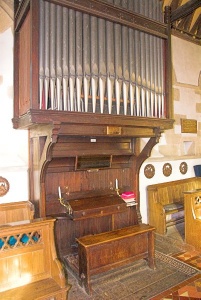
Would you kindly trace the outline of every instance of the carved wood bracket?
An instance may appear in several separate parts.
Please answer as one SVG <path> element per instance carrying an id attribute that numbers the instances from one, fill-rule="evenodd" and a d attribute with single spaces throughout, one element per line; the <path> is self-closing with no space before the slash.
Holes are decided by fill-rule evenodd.
<path id="1" fill-rule="evenodd" d="M 136 162 L 136 170 L 139 170 L 142 164 L 146 159 L 150 157 L 151 153 L 151 152 L 153 148 L 159 141 L 161 135 L 161 131 L 160 128 L 155 128 L 155 137 L 151 137 L 145 146 L 137 157 Z"/>

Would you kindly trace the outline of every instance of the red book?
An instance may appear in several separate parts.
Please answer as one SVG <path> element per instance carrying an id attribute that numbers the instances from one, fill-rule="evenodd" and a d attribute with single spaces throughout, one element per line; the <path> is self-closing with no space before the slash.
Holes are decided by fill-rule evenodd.
<path id="1" fill-rule="evenodd" d="M 126 192 L 123 192 L 121 195 L 121 196 L 124 200 L 131 199 L 135 199 L 136 196 L 134 192 L 130 191 Z"/>

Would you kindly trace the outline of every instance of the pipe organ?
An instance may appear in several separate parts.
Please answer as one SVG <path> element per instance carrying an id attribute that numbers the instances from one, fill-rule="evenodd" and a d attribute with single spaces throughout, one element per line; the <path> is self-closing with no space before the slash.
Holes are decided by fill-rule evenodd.
<path id="1" fill-rule="evenodd" d="M 159 37 L 107 20 L 49 2 L 40 0 L 39 53 L 39 105 L 40 109 L 58 110 L 107 114 L 165 118 L 165 106 L 164 65 L 164 40 Z M 108 2 L 134 12 L 144 15 L 161 22 L 163 17 L 160 1 L 156 7 L 156 1 L 121 1 L 115 0 Z"/>
<path id="2" fill-rule="evenodd" d="M 140 200 L 139 185 L 139 173 L 141 165 L 150 155 L 152 149 L 158 142 L 161 134 L 164 130 L 172 128 L 173 124 L 171 117 L 171 53 L 169 11 L 166 7 L 166 20 L 164 24 L 161 1 L 155 0 L 109 0 L 105 1 L 101 0 L 24 0 L 15 2 L 14 96 L 14 108 L 13 125 L 15 129 L 29 129 L 30 185 L 30 201 L 34 204 L 37 216 L 56 216 L 56 241 L 60 258 L 76 254 L 76 239 L 90 233 L 95 234 L 141 223 L 140 206 Z M 114 185 L 118 180 L 118 192 L 134 191 L 136 196 L 136 205 L 128 208 L 116 192 Z M 58 202 L 58 186 L 62 192 L 62 200 Z M 141 146 L 141 138 L 146 138 L 145 147 Z"/>

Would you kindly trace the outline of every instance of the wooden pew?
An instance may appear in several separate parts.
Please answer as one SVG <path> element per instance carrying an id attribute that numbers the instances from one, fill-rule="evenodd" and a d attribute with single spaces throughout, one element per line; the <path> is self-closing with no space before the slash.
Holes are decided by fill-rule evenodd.
<path id="1" fill-rule="evenodd" d="M 201 189 L 197 190 L 194 190 L 184 193 L 185 213 L 185 221 L 186 219 L 185 226 L 185 242 L 188 244 L 194 246 L 197 251 L 201 252 L 201 240 L 200 236 L 201 230 Z"/>
<path id="2" fill-rule="evenodd" d="M 85 236 L 77 239 L 78 244 L 79 264 L 79 273 L 80 285 L 84 286 L 87 293 L 91 294 L 91 285 L 90 280 L 92 275 L 98 274 L 121 266 L 132 262 L 139 259 L 147 259 L 149 267 L 155 269 L 154 248 L 154 227 L 146 224 L 141 224 L 123 228 L 116 230 L 98 234 Z"/>
<path id="3" fill-rule="evenodd" d="M 13 222 L 24 220 L 30 220 L 34 218 L 34 205 L 29 201 L 19 201 L 21 202 L 16 202 L 4 203 L 0 204 L 0 224 L 4 224 L 8 223 Z"/>
<path id="4" fill-rule="evenodd" d="M 168 226 L 174 225 L 184 221 L 184 192 L 192 190 L 201 189 L 201 177 L 193 177 L 190 178 L 173 181 L 156 184 L 150 185 L 147 187 L 148 197 L 148 223 L 156 228 L 156 232 L 163 235 L 166 233 Z"/>
<path id="5" fill-rule="evenodd" d="M 63 269 L 61 264 L 57 258 L 54 241 L 53 229 L 55 220 L 53 219 L 36 219 L 29 221 L 29 220 L 10 223 L 0 226 L 0 299 L 5 300 L 35 300 L 39 299 L 58 300 L 66 300 L 70 286 L 67 284 Z"/>

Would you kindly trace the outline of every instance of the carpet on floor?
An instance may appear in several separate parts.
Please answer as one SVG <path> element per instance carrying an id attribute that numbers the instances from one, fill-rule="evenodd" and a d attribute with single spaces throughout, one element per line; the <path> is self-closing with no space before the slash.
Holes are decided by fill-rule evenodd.
<path id="1" fill-rule="evenodd" d="M 87 299 L 94 300 L 98 299 L 103 300 L 107 299 L 114 300 L 120 299 L 125 300 L 127 299 L 132 300 L 149 300 L 165 291 L 169 291 L 171 287 L 177 286 L 195 276 L 200 272 L 197 269 L 175 258 L 160 252 L 156 250 L 155 254 L 156 258 L 156 268 L 154 271 L 148 267 L 145 260 L 139 260 L 134 263 L 115 270 L 114 270 L 98 275 L 92 277 L 92 296 L 87 295 L 83 289 L 77 285 L 75 278 L 71 275 L 69 278 L 69 283 L 71 283 L 72 287 L 69 293 L 68 300 L 83 300 Z"/>

